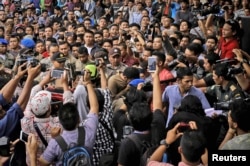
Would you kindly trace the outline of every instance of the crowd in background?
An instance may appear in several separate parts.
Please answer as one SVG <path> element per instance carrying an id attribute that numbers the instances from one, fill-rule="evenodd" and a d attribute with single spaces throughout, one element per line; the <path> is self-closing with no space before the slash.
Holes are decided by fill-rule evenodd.
<path id="1" fill-rule="evenodd" d="M 189 0 L 58 0 L 0 0 L 0 142 L 7 140 L 10 151 L 6 156 L 0 143 L 0 165 L 62 165 L 64 153 L 56 140 L 60 135 L 69 147 L 77 146 L 80 130 L 84 129 L 84 146 L 89 154 L 92 165 L 107 165 L 134 166 L 142 165 L 141 154 L 142 143 L 147 142 L 158 147 L 148 157 L 148 165 L 208 165 L 208 152 L 218 150 L 236 150 L 241 149 L 250 150 L 249 100 L 250 88 L 250 51 L 243 49 L 243 37 L 249 30 L 243 26 L 244 22 L 250 21 L 250 0 L 215 0 L 211 1 Z M 19 140 L 21 131 L 30 135 L 25 143 Z M 135 142 L 140 142 L 139 148 Z M 182 130 L 185 126 L 187 130 Z"/>

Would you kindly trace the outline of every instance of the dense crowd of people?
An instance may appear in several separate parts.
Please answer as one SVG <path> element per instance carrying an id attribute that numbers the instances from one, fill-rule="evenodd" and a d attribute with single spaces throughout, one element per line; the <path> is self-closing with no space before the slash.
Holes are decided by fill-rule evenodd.
<path id="1" fill-rule="evenodd" d="M 243 49 L 242 38 L 249 29 L 243 29 L 243 20 L 250 17 L 250 0 L 214 0 L 210 1 L 190 0 L 36 0 L 0 0 L 0 144 L 0 165 L 26 166 L 63 165 L 72 164 L 102 166 L 177 165 L 181 166 L 196 165 L 208 165 L 208 153 L 220 150 L 250 150 L 250 127 L 249 123 L 250 111 L 250 52 Z M 69 158 L 73 154 L 78 157 Z M 150 153 L 144 156 L 151 149 Z"/>

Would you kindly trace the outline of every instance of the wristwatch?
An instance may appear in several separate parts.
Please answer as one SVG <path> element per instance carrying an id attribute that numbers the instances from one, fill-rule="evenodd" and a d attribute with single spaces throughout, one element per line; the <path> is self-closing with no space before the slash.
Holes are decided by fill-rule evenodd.
<path id="1" fill-rule="evenodd" d="M 248 65 L 248 61 L 245 59 L 243 59 L 241 63 L 247 63 Z"/>
<path id="2" fill-rule="evenodd" d="M 169 146 L 169 145 L 166 141 L 165 139 L 164 139 L 160 141 L 160 145 L 165 145 L 166 148 L 170 147 Z"/>

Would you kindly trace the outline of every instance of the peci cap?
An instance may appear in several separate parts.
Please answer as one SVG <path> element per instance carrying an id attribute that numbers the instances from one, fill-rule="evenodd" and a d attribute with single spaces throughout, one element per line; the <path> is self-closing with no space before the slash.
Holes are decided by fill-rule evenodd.
<path id="1" fill-rule="evenodd" d="M 35 94 L 35 96 L 31 99 L 30 104 L 31 109 L 33 113 L 37 116 L 39 116 L 43 115 L 49 110 L 51 102 L 51 93 L 47 91 L 42 90 Z"/>
<path id="2" fill-rule="evenodd" d="M 56 61 L 60 63 L 61 62 L 65 62 L 67 58 L 66 58 L 64 54 L 59 52 L 56 52 L 56 54 L 55 52 L 51 58 L 52 61 Z"/>
<path id="3" fill-rule="evenodd" d="M 111 50 L 110 48 L 109 55 L 110 56 L 120 55 L 119 56 L 121 55 L 121 52 L 119 48 L 112 48 Z"/>

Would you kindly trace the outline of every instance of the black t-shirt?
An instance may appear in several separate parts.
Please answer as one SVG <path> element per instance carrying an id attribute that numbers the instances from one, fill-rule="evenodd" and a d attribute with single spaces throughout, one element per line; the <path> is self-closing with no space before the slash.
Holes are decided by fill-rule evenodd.
<path id="1" fill-rule="evenodd" d="M 133 141 L 128 138 L 126 138 L 122 140 L 119 152 L 118 163 L 124 166 L 138 166 L 140 163 L 140 158 L 141 158 L 139 149 L 138 149 Z M 138 138 L 143 142 L 144 141 L 149 142 L 151 141 L 151 137 L 150 133 L 146 134 L 137 134 Z M 133 134 L 135 134 L 134 132 Z"/>

